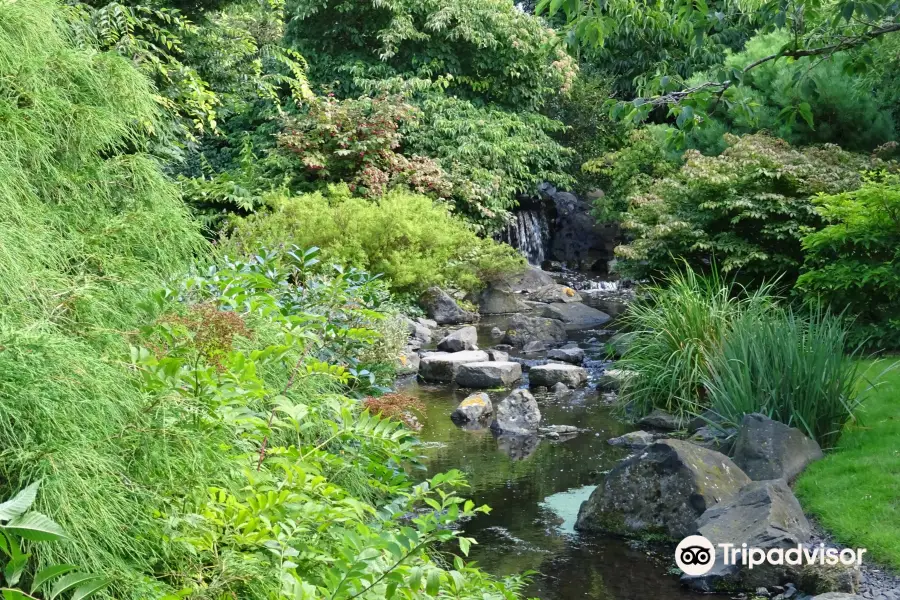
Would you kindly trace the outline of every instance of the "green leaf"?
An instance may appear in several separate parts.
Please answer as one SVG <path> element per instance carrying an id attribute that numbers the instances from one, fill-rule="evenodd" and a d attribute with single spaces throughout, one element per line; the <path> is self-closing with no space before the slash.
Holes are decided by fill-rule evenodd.
<path id="1" fill-rule="evenodd" d="M 101 579 L 98 575 L 78 572 L 67 575 L 58 580 L 52 589 L 49 600 L 53 600 L 58 597 L 63 593 L 70 589 L 75 588 L 96 580 Z"/>
<path id="2" fill-rule="evenodd" d="M 798 106 L 798 110 L 801 116 L 806 122 L 811 129 L 815 129 L 813 120 L 813 116 L 811 108 L 809 103 L 803 102 Z"/>
<path id="3" fill-rule="evenodd" d="M 59 525 L 44 515 L 38 512 L 30 512 L 13 519 L 2 528 L 5 530 L 14 533 L 25 539 L 32 541 L 54 541 L 66 539 L 67 537 L 65 533 Z"/>
<path id="4" fill-rule="evenodd" d="M 5 566 L 3 571 L 4 577 L 8 585 L 15 586 L 19 581 L 28 561 L 30 554 L 21 554 L 9 560 Z"/>
<path id="5" fill-rule="evenodd" d="M 30 598 L 19 590 L 13 589 L 3 589 L 3 600 L 27 600 Z"/>
<path id="6" fill-rule="evenodd" d="M 471 544 L 470 540 L 465 537 L 460 537 L 458 538 L 460 550 L 462 551 L 465 556 L 468 556 Z"/>
<path id="7" fill-rule="evenodd" d="M 0 520 L 7 521 L 23 514 L 30 508 L 35 500 L 37 492 L 39 486 L 39 482 L 35 482 L 22 490 L 11 499 L 0 504 Z"/>
<path id="8" fill-rule="evenodd" d="M 106 578 L 102 578 L 81 586 L 76 589 L 71 598 L 71 600 L 84 600 L 92 596 L 110 584 L 110 579 Z"/>
<path id="9" fill-rule="evenodd" d="M 440 587 L 440 577 L 441 571 L 438 569 L 432 569 L 427 573 L 426 584 L 426 593 L 432 596 L 436 596 L 438 594 Z"/>
<path id="10" fill-rule="evenodd" d="M 63 564 L 53 565 L 39 571 L 34 577 L 31 588 L 31 594 L 33 594 L 37 591 L 39 587 L 49 580 L 71 571 L 77 568 L 73 565 Z"/>

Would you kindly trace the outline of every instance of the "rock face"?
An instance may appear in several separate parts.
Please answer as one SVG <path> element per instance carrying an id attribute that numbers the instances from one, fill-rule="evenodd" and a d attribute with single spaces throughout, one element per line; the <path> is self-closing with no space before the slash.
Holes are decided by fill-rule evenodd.
<path id="1" fill-rule="evenodd" d="M 487 419 L 493 412 L 493 406 L 488 394 L 482 392 L 471 395 L 464 399 L 452 413 L 451 418 L 454 422 L 463 423 L 475 423 Z"/>
<path id="2" fill-rule="evenodd" d="M 407 375 L 419 372 L 420 360 L 419 354 L 414 350 L 408 349 L 403 352 L 399 358 L 399 365 L 397 368 L 397 375 Z"/>
<path id="3" fill-rule="evenodd" d="M 438 287 L 431 287 L 423 295 L 421 299 L 421 304 L 430 318 L 440 325 L 470 323 L 476 321 L 476 315 L 461 308 L 452 297 Z"/>
<path id="4" fill-rule="evenodd" d="M 551 256 L 555 259 L 564 262 L 571 267 L 581 269 L 606 270 L 606 262 L 614 257 L 613 250 L 619 235 L 616 227 L 601 225 L 591 213 L 591 202 L 589 198 L 581 198 L 571 193 L 558 191 L 550 185 L 543 185 L 541 191 L 543 197 L 553 202 L 556 210 L 555 230 L 550 250 Z"/>
<path id="5" fill-rule="evenodd" d="M 477 329 L 473 326 L 465 326 L 451 333 L 445 337 L 438 343 L 437 347 L 439 351 L 448 352 L 455 352 L 471 350 L 477 350 Z"/>
<path id="6" fill-rule="evenodd" d="M 566 341 L 567 335 L 565 328 L 561 322 L 557 320 L 529 316 L 518 314 L 509 319 L 506 333 L 504 337 L 504 342 L 520 348 L 525 346 L 528 342 L 537 341 L 556 343 L 562 343 Z"/>
<path id="7" fill-rule="evenodd" d="M 516 389 L 497 406 L 495 419 L 490 427 L 494 430 L 508 434 L 525 435 L 530 435 L 536 432 L 540 424 L 541 414 L 535 399 L 526 389 Z"/>
<path id="8" fill-rule="evenodd" d="M 488 354 L 482 351 L 464 351 L 454 353 L 436 352 L 423 355 L 420 362 L 419 375 L 423 380 L 431 382 L 453 382 L 462 364 L 477 362 L 488 362 Z"/>
<path id="9" fill-rule="evenodd" d="M 676 431 L 684 428 L 686 423 L 674 415 L 660 409 L 656 409 L 638 421 L 638 426 L 667 431 Z"/>
<path id="10" fill-rule="evenodd" d="M 800 566 L 776 565 L 765 562 L 752 568 L 740 565 L 725 565 L 720 544 L 734 544 L 740 552 L 742 544 L 746 543 L 748 548 L 757 548 L 767 551 L 778 548 L 786 550 L 807 542 L 811 536 L 811 528 L 798 502 L 784 480 L 777 480 L 752 482 L 741 489 L 737 496 L 708 509 L 697 521 L 698 533 L 708 539 L 716 548 L 716 563 L 708 574 L 695 577 L 683 576 L 681 580 L 695 590 L 706 592 L 747 590 L 799 581 Z"/>
<path id="11" fill-rule="evenodd" d="M 753 480 L 764 480 L 782 478 L 790 482 L 799 475 L 808 464 L 823 457 L 823 453 L 816 442 L 806 437 L 801 431 L 770 419 L 759 413 L 744 416 L 733 450 L 733 459 L 747 474 Z"/>
<path id="12" fill-rule="evenodd" d="M 577 365 L 581 365 L 584 361 L 585 353 L 583 349 L 575 347 L 577 348 L 563 348 L 551 350 L 547 355 L 549 359 L 561 361 Z"/>
<path id="13" fill-rule="evenodd" d="M 482 362 L 468 363 L 461 365 L 454 381 L 462 387 L 481 389 L 488 389 L 500 387 L 508 387 L 521 379 L 522 375 L 521 364 L 514 362 Z"/>
<path id="14" fill-rule="evenodd" d="M 577 366 L 566 364 L 558 364 L 552 363 L 533 367 L 529 371 L 529 379 L 531 387 L 535 387 L 542 386 L 550 388 L 558 383 L 562 383 L 571 388 L 577 388 L 587 383 L 588 375 L 586 370 Z"/>
<path id="15" fill-rule="evenodd" d="M 555 283 L 542 287 L 529 295 L 529 300 L 545 303 L 565 303 L 582 302 L 582 298 L 579 293 L 570 287 Z"/>
<path id="16" fill-rule="evenodd" d="M 525 311 L 529 308 L 516 293 L 509 291 L 492 287 L 490 287 L 475 298 L 481 314 L 487 315 L 513 313 Z"/>
<path id="17" fill-rule="evenodd" d="M 567 330 L 575 330 L 592 328 L 600 326 L 611 320 L 610 315 L 581 303 L 555 303 L 544 306 L 541 312 L 541 316 L 551 319 L 554 319 L 562 322 Z"/>
<path id="18" fill-rule="evenodd" d="M 743 486 L 751 482 L 749 478 L 724 455 L 678 440 L 665 440 L 654 443 L 639 454 L 624 461 L 614 468 L 580 508 L 575 528 L 582 531 L 597 531 L 623 535 L 646 534 L 660 534 L 674 540 L 680 540 L 696 531 L 696 519 L 712 506 L 735 497 Z"/>

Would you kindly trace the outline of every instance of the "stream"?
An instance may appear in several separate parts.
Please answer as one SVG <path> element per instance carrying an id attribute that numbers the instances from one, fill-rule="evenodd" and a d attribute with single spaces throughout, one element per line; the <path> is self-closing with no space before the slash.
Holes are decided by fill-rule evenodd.
<path id="1" fill-rule="evenodd" d="M 470 557 L 495 576 L 536 571 L 525 595 L 550 600 L 578 599 L 615 600 L 672 600 L 698 597 L 681 588 L 677 577 L 667 573 L 671 565 L 671 548 L 595 535 L 581 535 L 572 528 L 581 502 L 586 500 L 605 472 L 627 455 L 628 451 L 608 445 L 607 440 L 629 431 L 628 426 L 615 417 L 613 409 L 596 388 L 596 379 L 607 363 L 603 349 L 612 331 L 569 331 L 569 338 L 586 351 L 585 367 L 592 377 L 587 387 L 559 397 L 551 392 L 535 393 L 542 415 L 542 425 L 573 425 L 585 430 L 571 438 L 555 440 L 535 437 L 495 437 L 489 429 L 466 430 L 455 425 L 449 416 L 458 403 L 473 392 L 448 385 L 424 384 L 412 378 L 398 381 L 398 390 L 419 398 L 426 407 L 421 435 L 428 474 L 454 469 L 464 471 L 471 486 L 465 495 L 492 508 L 489 514 L 481 515 L 462 525 L 465 535 L 475 537 L 479 544 L 472 547 Z M 489 335 L 493 327 L 505 328 L 505 316 L 485 317 L 478 323 L 479 347 L 487 349 L 498 342 Z M 583 293 L 585 302 L 614 316 L 624 311 L 624 304 L 606 299 L 601 295 Z M 544 353 L 525 356 L 512 350 L 511 357 L 526 366 L 545 362 Z M 488 391 L 495 405 L 509 392 Z M 528 387 L 527 373 L 518 386 Z"/>

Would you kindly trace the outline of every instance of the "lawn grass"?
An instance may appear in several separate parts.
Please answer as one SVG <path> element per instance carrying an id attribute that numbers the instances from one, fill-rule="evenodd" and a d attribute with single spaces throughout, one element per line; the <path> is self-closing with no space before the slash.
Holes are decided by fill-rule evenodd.
<path id="1" fill-rule="evenodd" d="M 809 466 L 796 485 L 796 492 L 805 510 L 814 517 L 841 542 L 850 546 L 867 548 L 872 560 L 900 571 L 900 360 L 895 357 L 886 361 L 867 361 L 861 369 L 868 379 L 877 378 L 887 368 L 876 387 L 865 391 L 858 422 L 848 424 L 835 449 L 824 459 Z"/>

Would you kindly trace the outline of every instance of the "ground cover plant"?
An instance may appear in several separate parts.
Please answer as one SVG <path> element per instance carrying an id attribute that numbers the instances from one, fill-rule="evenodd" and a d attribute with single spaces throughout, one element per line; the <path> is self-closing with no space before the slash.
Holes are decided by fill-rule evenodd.
<path id="1" fill-rule="evenodd" d="M 796 483 L 796 493 L 807 510 L 843 543 L 851 546 L 867 548 L 872 558 L 896 569 L 900 569 L 900 520 L 896 507 L 897 491 L 900 487 L 900 421 L 897 417 L 900 392 L 900 371 L 896 357 L 879 361 L 862 361 L 858 367 L 862 375 L 859 386 L 863 401 L 857 419 L 847 424 L 834 450 L 824 459 L 809 466 Z"/>

